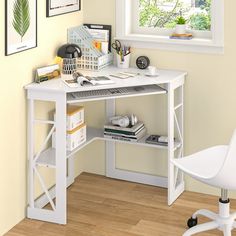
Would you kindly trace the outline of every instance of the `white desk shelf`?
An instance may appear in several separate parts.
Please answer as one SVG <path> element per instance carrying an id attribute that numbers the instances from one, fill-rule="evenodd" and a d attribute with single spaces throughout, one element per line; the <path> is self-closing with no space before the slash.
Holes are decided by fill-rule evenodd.
<path id="1" fill-rule="evenodd" d="M 183 155 L 183 111 L 184 105 L 183 90 L 186 73 L 181 71 L 163 70 L 159 70 L 159 77 L 151 78 L 145 76 L 146 71 L 142 71 L 134 68 L 129 68 L 122 71 L 140 73 L 136 77 L 128 79 L 120 79 L 111 77 L 115 84 L 100 86 L 70 88 L 63 83 L 60 79 L 47 81 L 40 84 L 33 83 L 26 86 L 28 103 L 28 157 L 29 161 L 28 180 L 29 204 L 27 210 L 27 216 L 30 218 L 62 224 L 66 224 L 67 219 L 66 210 L 67 197 L 66 195 L 67 187 L 74 182 L 74 156 L 83 148 L 92 142 L 97 139 L 105 141 L 106 145 L 105 155 L 106 159 L 106 176 L 109 177 L 164 187 L 168 188 L 168 204 L 171 205 L 184 190 L 184 183 L 183 174 L 169 161 L 174 158 L 181 158 Z M 120 98 L 156 95 L 157 100 L 160 94 L 166 94 L 168 101 L 168 120 L 167 124 L 168 134 L 168 146 L 162 146 L 144 143 L 147 135 L 137 142 L 131 142 L 119 140 L 113 140 L 103 137 L 103 129 L 87 127 L 87 141 L 71 152 L 66 151 L 66 108 L 68 104 L 78 103 L 90 101 L 106 100 L 106 118 L 115 115 L 115 100 Z M 116 168 L 115 145 L 117 142 L 166 150 L 168 161 L 168 175 L 164 177 L 129 171 Z M 43 124 L 51 124 L 52 128 L 42 145 L 39 152 L 35 154 L 34 133 L 34 126 L 38 121 L 35 117 L 34 106 L 36 100 L 55 102 L 56 114 L 56 122 L 46 121 L 39 121 Z M 48 189 L 38 170 L 40 166 L 51 168 L 55 169 L 56 183 L 52 188 Z M 110 76 L 123 70 L 111 66 L 100 71 L 101 72 L 82 71 L 83 75 L 98 76 Z M 44 192 L 44 194 L 36 199 L 34 195 L 35 187 L 35 178 L 38 178 Z M 50 139 L 55 128 L 56 130 L 56 140 L 55 149 L 51 148 L 45 150 L 47 143 Z M 127 92 L 123 93 L 115 92 L 104 95 L 104 88 L 108 91 L 121 90 Z M 49 203 L 52 205 L 52 210 L 47 210 L 42 207 Z M 177 134 L 176 139 L 180 142 L 174 142 L 174 134 Z M 103 95 L 97 95 L 98 91 L 103 93 Z M 56 197 L 56 203 L 52 200 Z"/>
<path id="2" fill-rule="evenodd" d="M 149 134 L 146 135 L 141 139 L 137 142 L 132 142 L 120 140 L 114 140 L 107 138 L 106 139 L 103 135 L 103 129 L 100 129 L 88 127 L 87 130 L 87 138 L 86 142 L 82 144 L 78 147 L 76 148 L 72 151 L 67 151 L 67 158 L 70 158 L 80 150 L 92 142 L 96 140 L 101 140 L 126 144 L 132 145 L 136 145 L 161 149 L 168 150 L 168 146 L 159 145 L 151 144 L 146 143 L 145 141 Z M 54 148 L 50 148 L 41 153 L 36 163 L 38 166 L 42 166 L 52 168 L 56 168 L 56 157 L 55 150 Z M 179 142 L 174 142 L 174 150 L 176 150 L 181 147 L 181 143 Z"/>

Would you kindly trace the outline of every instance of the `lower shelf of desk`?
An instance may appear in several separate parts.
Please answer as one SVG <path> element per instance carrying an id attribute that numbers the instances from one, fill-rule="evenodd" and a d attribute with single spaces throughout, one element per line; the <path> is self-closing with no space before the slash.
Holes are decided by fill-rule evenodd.
<path id="1" fill-rule="evenodd" d="M 67 151 L 67 153 L 66 157 L 68 158 L 70 157 L 89 144 L 95 140 L 101 140 L 113 142 L 129 144 L 133 145 L 137 145 L 155 148 L 168 150 L 168 147 L 159 145 L 151 144 L 146 143 L 145 141 L 149 134 L 146 135 L 141 139 L 137 142 L 132 142 L 120 140 L 115 140 L 107 138 L 104 138 L 103 133 L 103 129 L 100 129 L 88 127 L 87 130 L 87 138 L 86 142 L 82 144 L 78 147 L 76 148 L 72 151 Z M 36 163 L 39 166 L 49 167 L 52 168 L 56 168 L 56 153 L 54 148 L 50 148 L 46 150 L 45 150 L 39 157 Z M 175 141 L 174 146 L 174 150 L 178 149 L 181 145 L 181 143 Z"/>

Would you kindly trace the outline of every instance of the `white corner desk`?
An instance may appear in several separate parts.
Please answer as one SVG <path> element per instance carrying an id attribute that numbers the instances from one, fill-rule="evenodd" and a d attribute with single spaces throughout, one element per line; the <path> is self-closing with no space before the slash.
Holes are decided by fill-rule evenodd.
<path id="1" fill-rule="evenodd" d="M 122 79 L 111 77 L 115 84 L 96 86 L 86 86 L 75 88 L 70 88 L 60 79 L 50 80 L 39 84 L 33 83 L 26 86 L 28 105 L 28 198 L 27 218 L 35 219 L 62 224 L 66 224 L 67 220 L 67 187 L 71 185 L 74 181 L 74 156 L 79 150 L 88 145 L 95 139 L 100 139 L 106 141 L 106 176 L 110 177 L 168 188 L 168 204 L 171 205 L 184 190 L 184 184 L 183 173 L 178 170 L 169 160 L 173 158 L 181 158 L 183 155 L 183 116 L 184 100 L 183 91 L 186 72 L 170 70 L 159 70 L 159 77 L 152 78 L 145 76 L 146 71 L 131 68 L 123 70 L 124 72 L 136 72 L 140 74 L 135 77 L 126 79 Z M 112 140 L 103 137 L 103 129 L 87 128 L 87 141 L 71 152 L 66 151 L 66 113 L 67 105 L 89 101 L 106 100 L 106 116 L 109 117 L 115 115 L 115 100 L 124 97 L 129 97 L 153 95 L 156 94 L 158 100 L 158 94 L 166 94 L 168 98 L 168 146 L 161 146 L 145 143 L 145 137 L 136 143 L 130 143 L 130 144 L 163 149 L 166 149 L 168 158 L 168 177 L 157 176 L 117 169 L 115 163 L 115 142 L 125 142 L 126 141 Z M 40 120 L 35 118 L 35 100 L 55 102 L 56 120 Z M 45 140 L 42 144 L 39 151 L 36 154 L 35 147 L 35 124 L 40 124 L 51 125 L 51 128 Z M 55 185 L 48 189 L 39 171 L 39 166 L 42 166 L 55 169 Z M 115 92 L 105 96 L 84 96 L 84 91 L 111 89 L 120 89 L 133 90 L 124 94 Z M 99 76 L 97 75 L 109 76 L 122 70 L 112 66 L 104 69 L 99 72 L 81 71 L 84 75 Z M 35 178 L 37 178 L 44 192 L 41 196 L 35 199 Z M 47 147 L 52 135 L 56 129 L 56 149 Z M 49 202 L 51 206 L 51 210 L 44 208 Z"/>

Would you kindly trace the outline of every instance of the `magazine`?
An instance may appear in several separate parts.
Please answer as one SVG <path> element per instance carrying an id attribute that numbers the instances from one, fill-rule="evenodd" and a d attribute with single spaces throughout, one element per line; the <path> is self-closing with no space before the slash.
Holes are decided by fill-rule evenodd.
<path id="1" fill-rule="evenodd" d="M 90 86 L 103 85 L 112 84 L 115 82 L 108 77 L 104 76 L 90 77 L 92 76 L 83 76 L 81 73 L 77 72 L 68 78 L 68 76 L 64 78 L 62 77 L 63 82 L 68 86 L 72 88 L 78 87 L 81 86 Z"/>
<path id="2" fill-rule="evenodd" d="M 108 77 L 104 76 L 102 76 L 92 77 L 88 76 L 79 76 L 77 79 L 77 83 L 81 85 L 81 86 L 88 85 L 102 85 L 111 84 L 115 82 L 113 81 Z"/>

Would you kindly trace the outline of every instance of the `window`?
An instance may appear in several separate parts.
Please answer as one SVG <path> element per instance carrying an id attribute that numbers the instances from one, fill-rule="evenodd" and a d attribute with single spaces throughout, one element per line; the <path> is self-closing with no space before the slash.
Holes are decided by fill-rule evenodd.
<path id="1" fill-rule="evenodd" d="M 163 48 L 192 51 L 209 52 L 223 52 L 223 21 L 223 0 L 117 0 L 116 6 L 117 20 L 117 38 L 137 42 L 144 42 L 149 42 L 149 48 L 150 46 L 150 42 L 158 48 Z M 176 20 L 179 16 L 183 16 L 187 21 L 187 31 L 193 34 L 194 38 L 191 40 L 177 40 L 169 39 L 169 36 L 175 31 Z"/>

